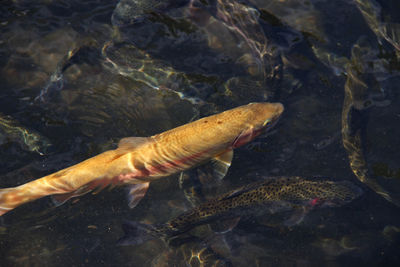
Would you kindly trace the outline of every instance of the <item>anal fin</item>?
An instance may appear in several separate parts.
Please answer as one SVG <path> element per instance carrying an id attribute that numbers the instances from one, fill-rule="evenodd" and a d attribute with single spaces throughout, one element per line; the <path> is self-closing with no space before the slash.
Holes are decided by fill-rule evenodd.
<path id="1" fill-rule="evenodd" d="M 298 224 L 302 222 L 304 218 L 310 210 L 311 208 L 306 207 L 302 207 L 297 209 L 291 214 L 290 218 L 284 221 L 284 225 L 288 227 L 291 227 Z"/>
<path id="2" fill-rule="evenodd" d="M 148 189 L 150 183 L 148 181 L 147 183 L 135 184 L 134 184 L 129 187 L 128 200 L 128 204 L 130 208 L 134 208 L 140 201 L 145 195 Z"/>
<path id="3" fill-rule="evenodd" d="M 211 224 L 210 225 L 211 228 L 215 233 L 224 234 L 230 231 L 237 226 L 241 218 L 242 217 L 234 217 L 236 218 L 227 219 Z"/>
<path id="4" fill-rule="evenodd" d="M 124 236 L 119 240 L 117 244 L 121 246 L 134 245 L 138 245 L 144 243 L 149 240 L 156 238 L 156 236 L 151 234 L 154 232 L 154 226 L 137 222 L 129 221 L 127 221 L 122 224 L 122 228 L 124 232 Z"/>
<path id="5" fill-rule="evenodd" d="M 67 201 L 72 198 L 81 196 L 90 192 L 93 191 L 93 194 L 96 194 L 103 190 L 103 189 L 111 184 L 112 184 L 112 180 L 104 177 L 105 178 L 101 178 L 93 180 L 85 185 L 84 185 L 76 190 L 71 192 L 59 194 L 56 194 L 52 196 L 53 203 L 57 206 L 59 206 L 63 204 Z"/>
<path id="6" fill-rule="evenodd" d="M 70 199 L 74 197 L 76 197 L 81 196 L 91 191 L 93 189 L 86 187 L 88 186 L 86 186 L 79 188 L 79 189 L 69 193 L 60 194 L 52 195 L 51 198 L 55 206 L 60 206 Z"/>

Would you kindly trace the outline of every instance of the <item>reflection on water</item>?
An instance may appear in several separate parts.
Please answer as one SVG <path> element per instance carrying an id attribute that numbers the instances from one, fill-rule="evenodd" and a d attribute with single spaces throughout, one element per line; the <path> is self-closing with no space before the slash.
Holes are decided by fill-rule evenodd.
<path id="1" fill-rule="evenodd" d="M 16 142 L 20 144 L 22 148 L 30 151 L 39 153 L 41 155 L 45 154 L 48 148 L 51 144 L 47 138 L 34 131 L 31 131 L 18 124 L 18 123 L 10 117 L 2 116 L 0 113 L 0 125 L 1 133 L 0 137 L 1 145 L 3 145 L 9 142 Z"/>
<path id="2" fill-rule="evenodd" d="M 345 148 L 349 154 L 350 167 L 359 180 L 367 184 L 375 191 L 390 201 L 400 205 L 397 199 L 392 197 L 379 183 L 376 178 L 369 174 L 369 170 L 364 156 L 363 147 L 363 131 L 366 124 L 366 110 L 372 106 L 386 106 L 390 105 L 390 100 L 385 100 L 385 91 L 380 90 L 378 82 L 373 75 L 377 72 L 375 69 L 370 70 L 365 61 L 370 60 L 374 60 L 374 55 L 368 47 L 360 41 L 360 43 L 355 44 L 352 50 L 352 60 L 347 69 L 348 78 L 345 85 L 345 98 L 343 108 L 342 127 L 343 143 Z M 379 66 L 379 62 L 374 61 L 374 67 Z"/>
<path id="3" fill-rule="evenodd" d="M 83 1 L 72 0 L 26 1 L 9 1 L 0 4 L 0 187 L 15 186 L 69 166 L 111 148 L 123 136 L 147 136 L 167 130 L 195 119 L 250 102 L 263 101 L 279 101 L 285 105 L 285 114 L 274 131 L 237 150 L 230 168 L 219 189 L 203 190 L 205 200 L 215 197 L 215 192 L 225 192 L 254 182 L 258 179 L 248 173 L 257 173 L 270 176 L 325 176 L 354 183 L 365 191 L 363 196 L 346 206 L 316 210 L 309 214 L 297 225 L 285 227 L 281 221 L 266 215 L 241 221 L 229 233 L 217 234 L 206 224 L 191 230 L 192 237 L 165 244 L 158 239 L 136 246 L 123 247 L 115 245 L 123 232 L 120 224 L 125 220 L 159 224 L 168 221 L 193 207 L 180 188 L 177 176 L 152 183 L 146 196 L 134 210 L 126 206 L 126 191 L 119 189 L 92 197 L 85 196 L 55 209 L 49 199 L 41 199 L 0 217 L 0 266 L 70 265 L 224 266 L 313 265 L 398 265 L 400 214 L 398 205 L 400 197 L 399 162 L 399 73 L 399 2 L 394 0 L 345 0 L 263 1 L 253 0 L 183 1 L 105 0 Z"/>
<path id="4" fill-rule="evenodd" d="M 369 0 L 363 1 L 357 0 L 356 3 L 357 5 L 371 29 L 376 34 L 378 38 L 383 38 L 392 45 L 398 51 L 400 51 L 400 18 L 396 11 L 400 6 L 398 2 L 393 0 L 385 1 L 381 1 Z"/>

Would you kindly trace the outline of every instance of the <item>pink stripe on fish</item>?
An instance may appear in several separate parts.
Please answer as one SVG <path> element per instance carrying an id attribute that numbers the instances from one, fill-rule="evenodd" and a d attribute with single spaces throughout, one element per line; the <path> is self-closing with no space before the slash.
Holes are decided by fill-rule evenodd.
<path id="1" fill-rule="evenodd" d="M 169 173 L 168 170 L 181 169 L 183 170 L 198 163 L 198 159 L 203 155 L 209 152 L 209 150 L 204 151 L 200 152 L 187 157 L 173 161 L 167 161 L 166 163 L 153 166 L 150 167 L 149 170 L 151 174 L 149 175 L 152 175 L 160 173 L 165 173 L 165 174 Z M 184 166 L 185 164 L 188 166 L 186 167 Z M 188 162 L 191 164 L 186 164 Z"/>
<path id="2" fill-rule="evenodd" d="M 311 206 L 313 207 L 319 204 L 320 202 L 320 198 L 314 198 L 316 199 L 312 199 L 310 202 Z"/>
<path id="3" fill-rule="evenodd" d="M 182 158 L 174 161 L 168 161 L 163 164 L 159 164 L 155 166 L 151 166 L 139 168 L 133 172 L 120 175 L 114 178 L 112 178 L 124 183 L 129 183 L 129 180 L 135 179 L 140 180 L 143 178 L 147 178 L 153 176 L 158 176 L 159 174 L 168 175 L 175 172 L 177 169 L 184 170 L 198 163 L 198 159 L 210 150 L 206 150 L 192 155 L 187 157 Z M 188 161 L 190 164 L 186 164 Z M 184 167 L 185 163 L 187 166 Z"/>

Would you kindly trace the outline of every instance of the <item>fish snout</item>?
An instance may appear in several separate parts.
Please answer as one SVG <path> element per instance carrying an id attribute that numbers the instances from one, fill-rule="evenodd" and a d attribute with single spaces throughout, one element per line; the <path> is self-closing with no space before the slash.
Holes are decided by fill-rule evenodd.
<path id="1" fill-rule="evenodd" d="M 279 103 L 274 103 L 275 110 L 275 114 L 278 114 L 279 117 L 283 112 L 284 110 L 284 108 L 283 104 L 282 104 L 278 102 Z"/>

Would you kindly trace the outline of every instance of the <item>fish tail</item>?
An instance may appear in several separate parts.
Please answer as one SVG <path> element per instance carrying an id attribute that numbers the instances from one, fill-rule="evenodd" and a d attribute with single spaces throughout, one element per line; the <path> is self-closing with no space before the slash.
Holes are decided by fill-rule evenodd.
<path id="1" fill-rule="evenodd" d="M 0 189 L 0 216 L 1 216 L 11 210 L 29 201 L 34 200 L 29 197 L 29 196 L 25 195 L 25 190 L 21 189 L 21 186 L 16 187 Z"/>
<path id="2" fill-rule="evenodd" d="M 150 224 L 146 224 L 132 221 L 126 221 L 122 224 L 122 228 L 124 232 L 124 236 L 118 240 L 117 244 L 122 246 L 131 245 L 137 245 L 141 244 L 158 237 L 156 233 L 155 228 L 154 226 Z"/>
<path id="3" fill-rule="evenodd" d="M 0 189 L 0 216 L 13 209 L 25 203 L 30 202 L 43 197 L 54 194 L 58 194 L 63 193 L 67 190 L 68 186 L 63 186 L 51 182 L 52 174 L 21 185 L 16 187 Z"/>

